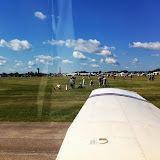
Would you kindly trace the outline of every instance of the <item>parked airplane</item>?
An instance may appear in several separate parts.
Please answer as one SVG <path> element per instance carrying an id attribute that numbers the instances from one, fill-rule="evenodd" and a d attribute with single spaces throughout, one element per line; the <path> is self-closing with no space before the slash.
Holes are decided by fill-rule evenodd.
<path id="1" fill-rule="evenodd" d="M 108 88 L 109 89 L 98 89 L 94 90 L 91 94 L 75 119 L 69 128 L 67 132 L 64 140 L 61 147 L 56 160 L 160 160 L 160 110 L 155 106 L 139 95 L 135 92 L 118 89 Z"/>

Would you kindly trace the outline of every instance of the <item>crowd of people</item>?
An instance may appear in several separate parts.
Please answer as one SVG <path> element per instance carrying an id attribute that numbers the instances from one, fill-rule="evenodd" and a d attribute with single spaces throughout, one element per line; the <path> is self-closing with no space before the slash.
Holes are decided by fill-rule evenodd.
<path id="1" fill-rule="evenodd" d="M 99 75 L 98 77 L 98 81 L 99 87 L 109 87 L 109 84 L 107 80 L 106 75 L 103 76 Z M 76 77 L 72 76 L 70 79 L 70 85 L 73 90 L 75 87 L 75 83 Z M 85 77 L 82 77 L 82 80 L 79 85 L 78 88 L 85 88 L 85 84 L 86 80 L 85 82 Z M 90 78 L 91 80 L 91 76 L 88 76 L 88 78 L 90 81 L 89 84 L 90 87 L 94 87 L 94 83 L 92 79 L 91 81 Z M 155 77 L 154 75 L 149 75 L 149 81 L 154 81 Z M 56 87 L 54 89 L 56 90 L 61 89 L 61 86 L 59 82 Z M 132 81 L 133 76 L 131 74 L 130 78 Z M 128 76 L 124 76 L 124 80 L 126 80 L 126 77 Z M 68 87 L 67 86 L 66 84 L 66 91 Z M 115 76 L 112 77 L 115 79 Z M 110 77 L 109 75 L 108 79 Z"/>
<path id="2" fill-rule="evenodd" d="M 103 77 L 99 76 L 98 79 L 99 83 L 99 87 L 103 87 L 102 86 L 106 87 L 107 86 L 107 82 L 106 84 L 107 80 L 105 74 Z"/>
<path id="3" fill-rule="evenodd" d="M 85 77 L 82 78 L 82 84 L 81 81 L 78 87 L 79 88 L 85 88 Z M 90 75 L 88 78 L 90 81 L 89 85 L 92 87 L 94 86 L 93 80 L 90 80 Z M 74 85 L 75 83 L 75 78 L 71 77 L 70 81 L 70 85 L 73 89 L 75 87 L 72 87 L 72 79 L 74 79 Z"/>

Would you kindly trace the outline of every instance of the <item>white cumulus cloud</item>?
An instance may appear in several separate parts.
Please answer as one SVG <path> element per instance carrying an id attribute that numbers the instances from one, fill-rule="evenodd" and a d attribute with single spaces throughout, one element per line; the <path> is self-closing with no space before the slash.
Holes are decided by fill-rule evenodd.
<path id="1" fill-rule="evenodd" d="M 111 64 L 115 66 L 118 66 L 119 64 L 117 60 L 113 58 L 109 58 L 111 57 L 105 59 L 105 61 L 106 63 Z"/>
<path id="2" fill-rule="evenodd" d="M 73 64 L 73 61 L 69 61 L 68 59 L 66 60 L 62 60 L 62 63 Z"/>
<path id="3" fill-rule="evenodd" d="M 21 62 L 19 62 L 15 64 L 17 65 L 15 66 L 20 67 L 25 65 Z"/>
<path id="4" fill-rule="evenodd" d="M 97 62 L 97 60 L 95 59 L 88 58 L 89 62 Z"/>
<path id="5" fill-rule="evenodd" d="M 1 56 L 0 57 L 0 66 L 4 66 L 5 63 L 7 63 L 7 61 L 5 57 Z"/>
<path id="6" fill-rule="evenodd" d="M 113 55 L 110 50 L 109 52 L 109 49 L 111 49 L 107 46 L 105 46 L 99 51 L 101 52 L 95 54 L 99 55 L 104 56 L 113 56 Z"/>
<path id="7" fill-rule="evenodd" d="M 0 47 L 7 47 L 8 43 L 3 39 L 1 39 L 0 42 Z"/>
<path id="8" fill-rule="evenodd" d="M 129 44 L 130 49 L 132 47 L 137 48 L 141 48 L 153 50 L 160 50 L 160 42 L 143 42 L 145 43 L 139 42 L 133 42 L 133 45 L 131 45 Z"/>
<path id="9" fill-rule="evenodd" d="M 139 62 L 138 58 L 135 58 L 131 61 L 130 61 L 132 65 L 140 65 L 143 64 Z"/>
<path id="10" fill-rule="evenodd" d="M 94 67 L 98 67 L 100 66 L 96 64 L 92 64 L 89 66 Z"/>
<path id="11" fill-rule="evenodd" d="M 44 44 L 48 44 L 46 43 L 53 45 L 53 46 L 56 45 L 60 45 L 60 46 L 65 44 L 65 41 L 61 40 L 55 41 L 57 40 L 50 40 L 52 41 L 44 42 L 42 43 Z"/>
<path id="12" fill-rule="evenodd" d="M 87 40 L 79 39 L 77 40 L 73 40 L 72 42 L 74 45 L 74 50 L 76 50 L 89 53 L 97 53 L 99 50 L 101 46 L 101 43 L 95 39 L 93 40 L 91 39 Z"/>
<path id="13" fill-rule="evenodd" d="M 28 64 L 30 66 L 35 66 L 36 65 L 35 61 L 29 61 Z"/>
<path id="14" fill-rule="evenodd" d="M 45 15 L 41 12 L 38 11 L 34 13 L 35 17 L 36 17 L 43 20 L 46 19 L 46 15 Z"/>
<path id="15" fill-rule="evenodd" d="M 82 53 L 78 51 L 74 51 L 73 53 L 73 57 L 79 59 L 85 60 L 87 57 L 82 54 Z"/>
<path id="16" fill-rule="evenodd" d="M 117 56 L 110 51 L 116 49 L 113 45 L 112 47 L 104 46 L 98 40 L 94 39 L 85 40 L 81 38 L 80 38 L 76 40 L 72 39 L 62 40 L 53 40 L 45 42 L 42 43 L 45 44 L 57 45 L 61 46 L 64 45 L 69 48 L 73 48 L 73 50 L 77 50 L 73 52 L 73 57 L 75 58 L 82 59 L 86 59 L 90 62 L 96 62 L 96 60 L 91 58 L 87 57 L 82 53 L 80 52 L 90 53 L 101 56 L 105 56 L 103 57 L 108 58 L 110 59 L 106 62 L 115 65 L 119 65 L 118 61 L 116 60 Z M 112 61 L 111 63 L 109 62 Z M 112 62 L 115 61 L 117 62 Z"/>
<path id="17" fill-rule="evenodd" d="M 39 56 L 33 56 L 36 57 L 36 63 L 39 63 L 47 65 L 53 65 L 53 63 L 55 60 L 59 60 L 61 58 L 58 56 L 54 57 L 42 55 L 37 55 Z"/>
<path id="18" fill-rule="evenodd" d="M 42 43 L 44 44 L 48 44 L 46 43 L 53 45 L 64 45 L 69 48 L 73 48 L 75 50 L 82 52 L 90 53 L 103 56 L 108 56 L 112 57 L 113 55 L 110 50 L 114 50 L 116 49 L 113 45 L 112 47 L 104 46 L 100 43 L 101 42 L 95 39 L 93 39 L 85 40 L 80 38 L 76 40 L 71 39 L 65 40 L 67 41 L 61 40 L 53 40 L 45 42 Z"/>
<path id="19" fill-rule="evenodd" d="M 14 39 L 9 42 L 7 42 L 3 39 L 1 39 L 0 42 L 0 47 L 7 47 L 15 51 L 27 51 L 32 49 L 32 45 L 26 40 L 21 40 L 23 41 L 16 39 Z"/>
<path id="20" fill-rule="evenodd" d="M 105 60 L 101 58 L 100 63 L 103 63 L 104 61 Z"/>

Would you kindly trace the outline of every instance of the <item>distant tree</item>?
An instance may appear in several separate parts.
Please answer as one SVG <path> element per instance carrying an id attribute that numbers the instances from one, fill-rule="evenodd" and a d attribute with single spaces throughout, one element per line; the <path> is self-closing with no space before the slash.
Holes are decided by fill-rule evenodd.
<path id="1" fill-rule="evenodd" d="M 78 73 L 89 73 L 86 71 L 81 71 Z M 74 72 L 77 73 L 79 72 Z"/>
<path id="2" fill-rule="evenodd" d="M 16 76 L 14 77 L 19 77 L 19 73 L 17 72 L 16 71 L 14 75 Z"/>
<path id="3" fill-rule="evenodd" d="M 128 73 L 128 70 L 121 70 L 121 72 Z"/>
<path id="4" fill-rule="evenodd" d="M 12 73 L 8 74 L 12 77 L 15 75 Z"/>

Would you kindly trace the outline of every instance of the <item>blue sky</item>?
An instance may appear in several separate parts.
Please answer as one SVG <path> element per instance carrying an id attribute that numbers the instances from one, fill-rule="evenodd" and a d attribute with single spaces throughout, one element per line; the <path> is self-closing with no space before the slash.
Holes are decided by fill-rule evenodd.
<path id="1" fill-rule="evenodd" d="M 73 72 L 81 70 L 94 71 L 99 71 L 122 70 L 126 69 L 130 71 L 137 70 L 152 70 L 160 67 L 160 12 L 159 8 L 160 2 L 153 0 L 101 0 L 37 0 L 39 1 L 27 0 L 1 0 L 0 11 L 0 73 L 5 72 L 9 73 L 17 71 L 21 73 L 31 71 L 35 72 L 37 67 L 42 72 L 58 72 L 60 66 L 63 73 Z"/>

